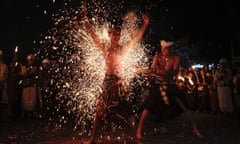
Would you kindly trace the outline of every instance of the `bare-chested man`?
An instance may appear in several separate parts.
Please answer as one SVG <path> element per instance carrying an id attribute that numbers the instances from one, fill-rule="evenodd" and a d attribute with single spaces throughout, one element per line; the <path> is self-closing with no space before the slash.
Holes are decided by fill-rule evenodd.
<path id="1" fill-rule="evenodd" d="M 171 53 L 171 46 L 174 42 L 168 42 L 164 40 L 163 39 L 160 43 L 161 48 L 159 53 L 155 55 L 152 61 L 151 67 L 149 75 L 155 79 L 150 90 L 150 93 L 144 104 L 144 108 L 141 114 L 138 125 L 136 135 L 137 138 L 140 139 L 142 138 L 142 129 L 145 118 L 148 116 L 149 112 L 158 112 L 165 108 L 164 107 L 163 105 L 171 106 L 176 105 L 174 106 L 180 107 L 176 110 L 184 111 L 187 116 L 191 122 L 193 127 L 193 131 L 195 135 L 196 135 L 200 138 L 202 138 L 202 136 L 198 129 L 196 124 L 190 112 L 185 105 L 181 94 L 183 94 L 179 89 L 176 84 L 173 80 L 174 75 L 176 75 L 178 71 L 180 61 L 180 57 L 177 55 Z"/>
<path id="2" fill-rule="evenodd" d="M 103 58 L 105 59 L 106 73 L 105 78 L 103 84 L 103 93 L 98 97 L 96 107 L 96 114 L 93 122 L 93 126 L 91 136 L 88 141 L 85 142 L 85 144 L 90 144 L 95 143 L 96 135 L 100 127 L 102 121 L 109 115 L 109 111 L 113 111 L 117 110 L 121 115 L 127 118 L 128 123 L 131 127 L 133 131 L 133 135 L 135 136 L 134 124 L 135 122 L 130 106 L 119 93 L 119 87 L 121 87 L 121 76 L 119 72 L 120 71 L 122 58 L 125 53 L 130 48 L 139 41 L 142 37 L 149 22 L 149 18 L 145 15 L 142 16 L 143 24 L 138 31 L 134 37 L 124 45 L 120 45 L 119 42 L 120 38 L 121 30 L 120 28 L 116 28 L 110 29 L 108 34 L 110 39 L 110 45 L 106 45 L 105 43 L 101 43 L 98 37 L 94 32 L 89 23 L 86 16 L 87 11 L 86 4 L 86 0 L 82 3 L 84 4 L 83 8 L 84 10 L 85 20 L 84 24 L 87 31 L 91 36 L 97 47 L 99 47 L 102 52 Z"/>

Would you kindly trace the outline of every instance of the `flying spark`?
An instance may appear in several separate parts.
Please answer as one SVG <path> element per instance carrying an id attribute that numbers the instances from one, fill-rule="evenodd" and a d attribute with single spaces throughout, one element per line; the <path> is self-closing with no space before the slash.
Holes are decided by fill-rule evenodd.
<path id="1" fill-rule="evenodd" d="M 56 126 L 60 127 L 67 122 L 70 118 L 63 115 L 71 115 L 74 119 L 76 123 L 74 130 L 80 129 L 82 134 L 88 133 L 89 122 L 94 118 L 96 99 L 102 91 L 102 85 L 105 74 L 105 64 L 100 50 L 94 43 L 90 35 L 85 31 L 83 23 L 81 19 L 81 8 L 68 8 L 60 9 L 57 13 L 52 15 L 54 22 L 54 26 L 43 35 L 41 40 L 37 44 L 36 52 L 39 59 L 49 58 L 51 61 L 55 61 L 55 64 L 52 63 L 49 72 L 51 76 L 50 83 L 47 93 L 47 97 L 54 97 L 54 101 L 58 102 L 53 109 L 57 111 L 57 117 L 49 118 L 53 121 L 57 119 Z M 144 79 L 138 74 L 138 70 L 144 68 L 148 67 L 149 63 L 148 55 L 149 51 L 148 46 L 142 40 L 131 49 L 132 50 L 126 52 L 121 63 L 121 74 L 130 92 L 130 101 L 136 95 L 134 90 L 137 85 L 145 85 Z M 104 6 L 99 4 L 96 6 L 102 6 L 102 9 L 96 11 L 92 11 L 93 16 L 90 20 L 95 32 L 102 42 L 109 44 L 108 30 L 113 24 L 104 18 L 99 18 L 100 13 L 110 11 L 107 2 L 104 2 Z M 120 44 L 126 43 L 135 33 L 138 29 L 141 20 L 136 13 L 131 11 L 124 15 L 123 19 Z M 115 6 L 112 8 L 120 9 L 122 8 L 121 3 L 120 6 Z M 95 5 L 88 5 L 89 7 L 93 7 Z M 54 110 L 53 115 L 56 114 Z"/>

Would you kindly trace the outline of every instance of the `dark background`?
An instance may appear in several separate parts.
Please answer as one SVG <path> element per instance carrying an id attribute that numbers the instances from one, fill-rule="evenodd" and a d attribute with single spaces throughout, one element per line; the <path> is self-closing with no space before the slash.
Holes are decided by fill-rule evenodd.
<path id="1" fill-rule="evenodd" d="M 125 0 L 122 13 L 130 9 L 141 9 L 141 13 L 146 13 L 150 16 L 151 20 L 149 27 L 150 42 L 157 47 L 159 39 L 167 39 L 176 41 L 184 38 L 187 42 L 189 47 L 193 45 L 198 45 L 201 49 L 198 55 L 202 56 L 206 59 L 213 56 L 216 59 L 223 57 L 231 58 L 231 41 L 236 52 L 239 48 L 239 23 L 237 20 L 239 17 L 238 6 L 236 1 L 232 0 L 225 0 L 223 1 L 215 0 L 157 0 L 153 1 L 149 0 Z M 52 25 L 52 14 L 57 12 L 58 8 L 63 8 L 65 2 L 71 3 L 67 6 L 78 6 L 81 2 L 77 0 L 68 1 L 58 0 L 52 1 L 54 0 L 26 0 L 22 1 L 18 0 L 3 0 L 0 7 L 1 27 L 1 31 L 0 36 L 1 40 L 0 47 L 4 52 L 7 64 L 11 60 L 15 47 L 19 46 L 19 52 L 18 54 L 20 58 L 24 59 L 27 54 L 33 51 L 34 46 L 33 42 L 39 39 L 40 35 L 45 33 Z M 119 1 L 115 0 L 107 0 L 117 5 Z M 44 10 L 46 10 L 47 14 L 44 14 Z"/>

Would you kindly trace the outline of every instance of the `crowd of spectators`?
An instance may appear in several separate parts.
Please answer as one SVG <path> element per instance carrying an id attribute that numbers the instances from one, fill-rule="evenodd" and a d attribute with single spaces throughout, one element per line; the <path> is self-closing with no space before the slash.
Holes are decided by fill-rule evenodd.
<path id="1" fill-rule="evenodd" d="M 40 65 L 36 62 L 35 54 L 28 54 L 26 58 L 26 62 L 25 64 L 18 59 L 15 54 L 12 61 L 8 66 L 3 60 L 4 54 L 0 49 L 0 121 L 16 120 L 27 119 L 33 119 L 42 118 L 54 104 L 52 100 L 54 96 L 49 90 L 51 78 L 51 71 L 54 67 L 56 63 L 56 59 L 50 59 L 46 58 L 42 59 Z"/>
<path id="2" fill-rule="evenodd" d="M 240 70 L 239 68 L 235 70 L 231 69 L 229 61 L 225 58 L 221 58 L 218 63 L 213 67 L 209 67 L 206 65 L 201 68 L 189 67 L 191 68 L 187 69 L 181 67 L 179 71 L 178 78 L 176 78 L 178 82 L 184 82 L 184 86 L 186 87 L 186 97 L 188 102 L 188 106 L 194 111 L 199 112 L 215 114 L 223 114 L 227 116 L 239 117 L 240 103 L 240 99 L 239 101 L 240 95 L 239 86 L 240 78 L 239 80 L 240 74 Z"/>
<path id="3" fill-rule="evenodd" d="M 41 118 L 52 113 L 50 110 L 54 110 L 54 105 L 56 105 L 53 91 L 51 90 L 54 85 L 52 82 L 51 73 L 56 65 L 57 61 L 54 59 L 43 58 L 39 66 L 36 63 L 34 54 L 28 54 L 26 58 L 26 65 L 19 61 L 15 55 L 12 61 L 8 66 L 4 61 L 4 54 L 0 49 L 0 121 L 24 119 L 34 119 Z M 215 114 L 222 114 L 228 116 L 239 118 L 240 114 L 240 67 L 235 70 L 230 68 L 229 62 L 225 59 L 221 59 L 219 62 L 218 67 L 213 67 L 210 69 L 207 65 L 200 69 L 179 67 L 179 72 L 176 78 L 176 83 L 184 83 L 183 85 L 186 89 L 186 95 L 188 106 L 192 111 Z"/>

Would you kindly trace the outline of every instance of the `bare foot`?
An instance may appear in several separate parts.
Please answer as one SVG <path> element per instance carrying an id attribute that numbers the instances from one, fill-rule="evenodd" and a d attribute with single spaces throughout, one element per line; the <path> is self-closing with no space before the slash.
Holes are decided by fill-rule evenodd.
<path id="1" fill-rule="evenodd" d="M 142 139 L 137 139 L 139 138 L 136 139 L 134 144 L 143 144 L 141 140 Z"/>
<path id="2" fill-rule="evenodd" d="M 194 130 L 193 132 L 199 139 L 203 139 L 204 137 L 198 130 Z"/>

